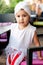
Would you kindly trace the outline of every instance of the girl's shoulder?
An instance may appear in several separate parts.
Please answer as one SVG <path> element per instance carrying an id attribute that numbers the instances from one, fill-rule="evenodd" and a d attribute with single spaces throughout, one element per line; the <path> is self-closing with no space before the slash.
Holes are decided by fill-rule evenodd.
<path id="1" fill-rule="evenodd" d="M 30 24 L 29 24 L 28 28 L 31 30 L 36 30 L 36 27 Z"/>
<path id="2" fill-rule="evenodd" d="M 35 29 L 36 31 L 36 27 L 31 25 L 30 27 L 33 31 Z"/>

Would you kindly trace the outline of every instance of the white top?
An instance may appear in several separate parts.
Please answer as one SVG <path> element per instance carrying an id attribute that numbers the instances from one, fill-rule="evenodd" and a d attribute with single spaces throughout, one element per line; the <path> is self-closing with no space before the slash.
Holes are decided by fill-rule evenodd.
<path id="1" fill-rule="evenodd" d="M 38 6 L 41 8 L 41 9 L 43 13 L 43 3 L 42 3 Z"/>
<path id="2" fill-rule="evenodd" d="M 21 30 L 18 28 L 18 24 L 16 23 L 14 23 L 10 26 L 11 30 L 11 31 L 9 43 L 6 49 L 6 50 L 10 50 L 8 48 L 10 47 L 14 49 L 21 50 L 27 50 L 27 49 L 32 42 L 35 30 L 36 30 L 36 27 L 31 26 L 33 25 L 28 24 L 27 28 L 26 26 L 23 30 Z"/>

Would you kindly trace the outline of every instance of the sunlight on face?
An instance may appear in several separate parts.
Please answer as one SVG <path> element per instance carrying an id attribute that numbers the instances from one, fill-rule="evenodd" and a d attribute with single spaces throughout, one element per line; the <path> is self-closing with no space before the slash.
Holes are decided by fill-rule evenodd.
<path id="1" fill-rule="evenodd" d="M 23 28 L 27 26 L 29 22 L 30 18 L 30 17 L 23 9 L 21 10 L 17 13 L 15 17 L 16 17 L 17 23 L 20 25 L 18 26 L 22 28 L 23 26 Z"/>

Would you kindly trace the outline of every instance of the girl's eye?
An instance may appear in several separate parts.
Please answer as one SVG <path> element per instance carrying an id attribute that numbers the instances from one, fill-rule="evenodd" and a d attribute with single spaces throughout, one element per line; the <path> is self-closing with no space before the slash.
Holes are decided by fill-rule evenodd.
<path id="1" fill-rule="evenodd" d="M 26 17 L 28 15 L 22 15 L 22 17 Z M 20 17 L 20 15 L 17 15 L 17 17 Z"/>
<path id="2" fill-rule="evenodd" d="M 16 17 L 21 17 L 19 15 Z"/>

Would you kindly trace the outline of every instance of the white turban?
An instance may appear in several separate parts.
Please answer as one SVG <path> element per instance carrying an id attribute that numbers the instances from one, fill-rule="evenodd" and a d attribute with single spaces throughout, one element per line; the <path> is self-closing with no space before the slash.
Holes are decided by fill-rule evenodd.
<path id="1" fill-rule="evenodd" d="M 26 12 L 27 12 L 30 17 L 31 13 L 29 6 L 27 2 L 19 2 L 15 7 L 14 12 L 16 16 L 16 12 L 17 14 L 20 9 L 24 9 L 25 11 Z"/>

